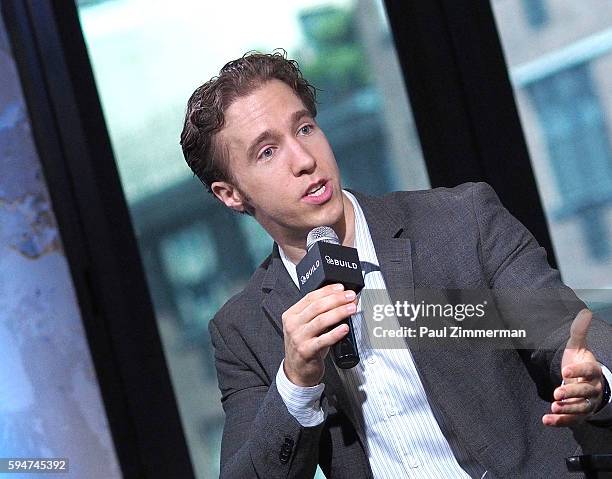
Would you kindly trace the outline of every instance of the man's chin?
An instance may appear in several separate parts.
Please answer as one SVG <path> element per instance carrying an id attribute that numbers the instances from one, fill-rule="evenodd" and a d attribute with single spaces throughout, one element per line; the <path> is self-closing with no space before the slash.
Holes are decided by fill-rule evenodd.
<path id="1" fill-rule="evenodd" d="M 320 226 L 326 226 L 335 227 L 342 222 L 344 211 L 344 205 L 340 197 L 338 202 L 335 198 L 328 203 L 324 209 L 309 222 L 312 226 L 312 228 Z"/>

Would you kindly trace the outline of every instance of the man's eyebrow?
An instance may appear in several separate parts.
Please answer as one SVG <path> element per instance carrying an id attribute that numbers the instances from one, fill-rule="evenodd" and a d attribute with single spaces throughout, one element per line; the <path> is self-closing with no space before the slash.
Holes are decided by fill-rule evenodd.
<path id="1" fill-rule="evenodd" d="M 264 141 L 270 138 L 274 138 L 278 137 L 278 133 L 271 129 L 267 129 L 258 135 L 251 143 L 247 150 L 247 158 L 253 158 L 256 152 L 258 145 Z M 305 117 L 312 117 L 310 111 L 306 109 L 302 109 L 295 112 L 291 115 L 291 123 L 295 123 Z"/>
<path id="2" fill-rule="evenodd" d="M 294 123 L 305 117 L 307 117 L 311 118 L 312 116 L 309 110 L 305 109 L 303 109 L 293 113 L 291 116 L 291 123 Z"/>
<path id="3" fill-rule="evenodd" d="M 265 140 L 269 138 L 275 138 L 279 135 L 273 130 L 267 129 L 257 136 L 255 140 L 251 143 L 247 150 L 247 158 L 253 158 L 256 152 L 258 145 Z"/>

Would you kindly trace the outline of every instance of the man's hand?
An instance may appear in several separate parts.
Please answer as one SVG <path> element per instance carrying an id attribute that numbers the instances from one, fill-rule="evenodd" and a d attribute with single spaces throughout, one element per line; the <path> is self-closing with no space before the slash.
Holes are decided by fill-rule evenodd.
<path id="1" fill-rule="evenodd" d="M 601 367 L 592 353 L 588 350 L 586 342 L 587 333 L 592 319 L 592 313 L 587 309 L 583 309 L 578 314 L 570 327 L 570 338 L 567 343 L 562 359 L 562 370 L 563 384 L 554 390 L 554 401 L 551 406 L 551 414 L 544 415 L 542 419 L 545 426 L 568 426 L 578 424 L 586 419 L 600 407 L 603 394 L 604 378 Z"/>
<path id="2" fill-rule="evenodd" d="M 336 343 L 348 333 L 348 326 L 344 324 L 333 327 L 356 311 L 355 293 L 349 290 L 345 291 L 341 283 L 323 287 L 308 294 L 286 311 L 282 316 L 285 348 L 284 371 L 288 379 L 293 383 L 299 386 L 313 386 L 319 384 L 324 374 L 324 359 L 332 345 Z"/>

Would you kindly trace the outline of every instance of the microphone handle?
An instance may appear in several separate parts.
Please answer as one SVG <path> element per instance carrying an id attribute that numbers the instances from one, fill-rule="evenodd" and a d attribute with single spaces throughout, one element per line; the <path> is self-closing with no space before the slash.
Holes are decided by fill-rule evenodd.
<path id="1" fill-rule="evenodd" d="M 349 328 L 347 335 L 345 336 L 338 342 L 331 347 L 334 362 L 336 366 L 342 369 L 348 369 L 352 368 L 358 364 L 360 360 L 358 349 L 354 333 L 351 317 L 350 316 L 338 324 L 347 324 Z"/>

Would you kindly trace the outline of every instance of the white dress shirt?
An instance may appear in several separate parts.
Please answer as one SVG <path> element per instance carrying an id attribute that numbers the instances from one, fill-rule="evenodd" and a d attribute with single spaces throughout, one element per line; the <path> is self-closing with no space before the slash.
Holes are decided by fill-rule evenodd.
<path id="1" fill-rule="evenodd" d="M 429 479 L 466 478 L 470 477 L 459 464 L 433 413 L 417 371 L 411 352 L 401 337 L 395 348 L 373 348 L 369 330 L 362 312 L 373 308 L 361 303 L 372 299 L 369 295 L 360 295 L 357 311 L 351 318 L 361 361 L 356 367 L 346 370 L 337 368 L 354 410 L 360 411 L 357 425 L 366 441 L 370 464 L 375 478 L 397 478 L 402 477 Z M 277 389 L 288 410 L 303 427 L 317 426 L 325 420 L 320 404 L 320 398 L 325 387 L 323 383 L 312 387 L 301 387 L 291 383 L 285 375 L 282 362 L 276 377 Z M 376 266 L 364 276 L 365 289 L 382 290 L 387 304 L 391 304 L 365 217 L 355 197 L 348 192 L 343 192 L 352 202 L 355 213 L 355 246 L 359 253 L 360 261 Z M 279 248 L 282 261 L 297 286 L 298 280 L 295 265 L 287 258 L 283 250 Z M 398 320 L 392 316 L 386 326 L 391 329 L 399 327 Z M 606 379 L 612 384 L 612 374 L 605 368 Z M 604 407 L 610 412 L 612 405 Z"/>

